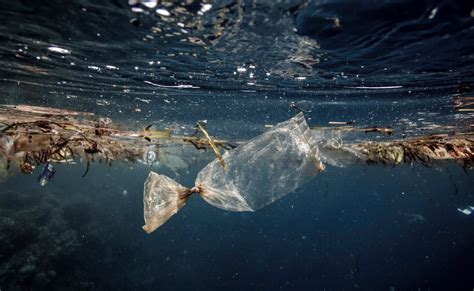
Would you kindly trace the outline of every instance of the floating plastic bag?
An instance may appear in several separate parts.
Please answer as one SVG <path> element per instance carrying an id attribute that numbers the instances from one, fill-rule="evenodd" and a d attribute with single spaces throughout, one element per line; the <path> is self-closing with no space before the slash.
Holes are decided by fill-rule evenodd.
<path id="1" fill-rule="evenodd" d="M 146 232 L 150 233 L 160 226 L 183 207 L 192 193 L 192 191 L 180 185 L 172 179 L 154 172 L 150 172 L 150 173 L 144 184 L 144 213 L 145 225 L 143 228 Z"/>
<path id="2" fill-rule="evenodd" d="M 227 171 L 223 168 L 219 159 L 215 159 L 199 172 L 194 187 L 190 189 L 184 187 L 168 177 L 151 172 L 145 182 L 144 197 L 144 211 L 145 225 L 143 229 L 149 233 L 153 231 L 164 223 L 184 206 L 192 193 L 197 193 L 209 203 L 219 208 L 232 211 L 254 211 L 277 200 L 296 189 L 322 171 L 324 167 L 319 158 L 319 152 L 316 141 L 309 128 L 302 113 L 291 119 L 275 126 L 268 131 L 233 150 L 225 153 L 222 157 L 227 165 Z"/>

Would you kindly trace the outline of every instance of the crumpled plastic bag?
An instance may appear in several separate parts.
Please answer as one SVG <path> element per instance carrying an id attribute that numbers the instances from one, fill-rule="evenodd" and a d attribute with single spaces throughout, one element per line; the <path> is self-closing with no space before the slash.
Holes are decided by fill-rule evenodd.
<path id="1" fill-rule="evenodd" d="M 186 203 L 189 197 L 192 193 L 192 191 L 180 185 L 175 181 L 170 178 L 163 175 L 160 175 L 154 172 L 150 172 L 150 173 L 144 184 L 144 213 L 145 225 L 143 228 L 148 234 L 160 226 L 181 209 Z"/>
<path id="2" fill-rule="evenodd" d="M 142 228 L 149 233 L 155 230 L 183 207 L 192 193 L 197 193 L 210 204 L 219 208 L 232 211 L 254 211 L 271 203 L 293 191 L 322 171 L 324 167 L 320 160 L 317 143 L 305 120 L 304 115 L 301 113 L 287 121 L 280 123 L 269 130 L 234 149 L 225 153 L 223 157 L 228 167 L 226 172 L 217 158 L 211 162 L 198 173 L 195 183 L 195 187 L 188 189 L 170 178 L 153 172 L 150 173 L 145 183 L 144 194 L 144 212 L 145 224 Z"/>

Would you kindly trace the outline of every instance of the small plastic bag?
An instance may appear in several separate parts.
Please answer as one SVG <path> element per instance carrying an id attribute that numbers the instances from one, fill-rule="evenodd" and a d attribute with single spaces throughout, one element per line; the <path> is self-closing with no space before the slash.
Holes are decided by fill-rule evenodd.
<path id="1" fill-rule="evenodd" d="M 277 200 L 296 189 L 325 169 L 320 161 L 317 143 L 308 126 L 302 113 L 291 119 L 275 126 L 268 131 L 252 139 L 246 143 L 231 151 L 226 152 L 223 157 L 227 165 L 226 172 L 217 158 L 198 173 L 195 185 L 192 189 L 187 189 L 168 177 L 151 172 L 145 184 L 144 199 L 145 208 L 144 212 L 145 220 L 144 230 L 150 233 L 160 226 L 180 209 L 185 204 L 191 193 L 197 193 L 210 204 L 219 208 L 232 211 L 254 211 Z"/>
<path id="2" fill-rule="evenodd" d="M 190 189 L 185 188 L 170 178 L 163 175 L 160 175 L 154 172 L 150 172 L 150 173 L 144 184 L 144 212 L 145 226 L 142 227 L 148 234 L 163 224 L 172 216 L 178 212 L 186 203 L 189 197 L 192 193 Z"/>

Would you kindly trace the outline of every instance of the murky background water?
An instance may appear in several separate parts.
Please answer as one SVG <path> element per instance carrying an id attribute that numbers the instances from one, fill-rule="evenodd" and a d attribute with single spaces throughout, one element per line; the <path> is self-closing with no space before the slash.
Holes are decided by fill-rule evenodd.
<path id="1" fill-rule="evenodd" d="M 474 77 L 474 6 L 471 1 L 339 1 L 133 1 L 74 1 L 0 1 L 0 101 L 4 104 L 30 104 L 91 111 L 139 129 L 151 123 L 159 128 L 172 127 L 190 133 L 197 120 L 206 119 L 213 135 L 240 141 L 265 131 L 264 124 L 274 124 L 295 115 L 292 103 L 304 109 L 310 125 L 323 125 L 333 120 L 355 121 L 358 126 L 387 125 L 408 136 L 436 130 L 436 126 L 453 125 L 462 131 L 471 128 L 473 113 L 454 111 L 453 96 L 470 96 Z M 0 289 L 61 288 L 120 289 L 278 289 L 341 289 L 472 288 L 474 218 L 458 212 L 456 208 L 474 204 L 472 171 L 465 171 L 457 166 L 439 170 L 418 166 L 393 168 L 375 167 L 331 168 L 297 191 L 256 213 L 231 213 L 212 208 L 195 196 L 181 212 L 151 236 L 142 232 L 142 186 L 149 169 L 137 165 L 133 170 L 116 164 L 113 168 L 96 166 L 82 179 L 83 166 L 59 167 L 53 182 L 42 189 L 33 176 L 16 176 L 0 185 Z M 190 187 L 202 163 L 194 164 L 176 178 Z"/>

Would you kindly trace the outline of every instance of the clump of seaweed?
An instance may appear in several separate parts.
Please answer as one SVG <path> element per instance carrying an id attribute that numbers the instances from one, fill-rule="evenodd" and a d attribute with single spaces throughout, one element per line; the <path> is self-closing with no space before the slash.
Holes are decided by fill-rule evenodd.
<path id="1" fill-rule="evenodd" d="M 408 141 L 403 143 L 402 144 L 404 149 L 406 162 L 417 162 L 427 166 L 438 161 L 447 160 L 453 160 L 459 162 L 464 168 L 471 169 L 474 165 L 474 134 L 470 133 L 466 134 L 458 134 L 453 136 L 441 135 L 435 135 Z"/>
<path id="2" fill-rule="evenodd" d="M 330 157 L 327 159 L 342 161 L 338 157 L 344 154 L 347 161 L 354 161 L 354 159 L 348 159 L 346 155 L 350 155 L 357 160 L 365 162 L 368 164 L 397 165 L 405 163 L 411 164 L 415 163 L 427 166 L 436 166 L 442 161 L 455 161 L 462 165 L 465 169 L 470 169 L 474 167 L 474 133 L 457 133 L 459 134 L 449 135 L 445 134 L 415 137 L 409 139 L 397 140 L 386 142 L 374 142 L 370 141 L 362 143 L 348 144 L 339 147 L 329 144 L 324 146 L 329 147 L 331 151 L 326 151 Z"/>
<path id="3" fill-rule="evenodd" d="M 190 145 L 199 150 L 211 148 L 220 156 L 219 147 L 227 149 L 234 146 L 226 141 L 217 139 L 211 139 L 204 129 L 205 137 L 191 136 L 173 136 L 170 130 L 151 130 L 151 125 L 141 130 L 126 130 L 108 118 L 95 118 L 94 113 L 80 112 L 44 107 L 20 105 L 18 106 L 0 106 L 0 149 L 1 163 L 8 172 L 12 167 L 18 169 L 23 173 L 30 174 L 39 166 L 49 163 L 71 163 L 80 162 L 85 163 L 87 167 L 83 177 L 88 173 L 90 163 L 97 162 L 103 162 L 110 165 L 115 161 L 130 163 L 142 161 L 144 156 L 152 149 L 159 159 L 161 146 L 178 145 Z M 1 177 L 5 177 L 3 171 Z"/>

